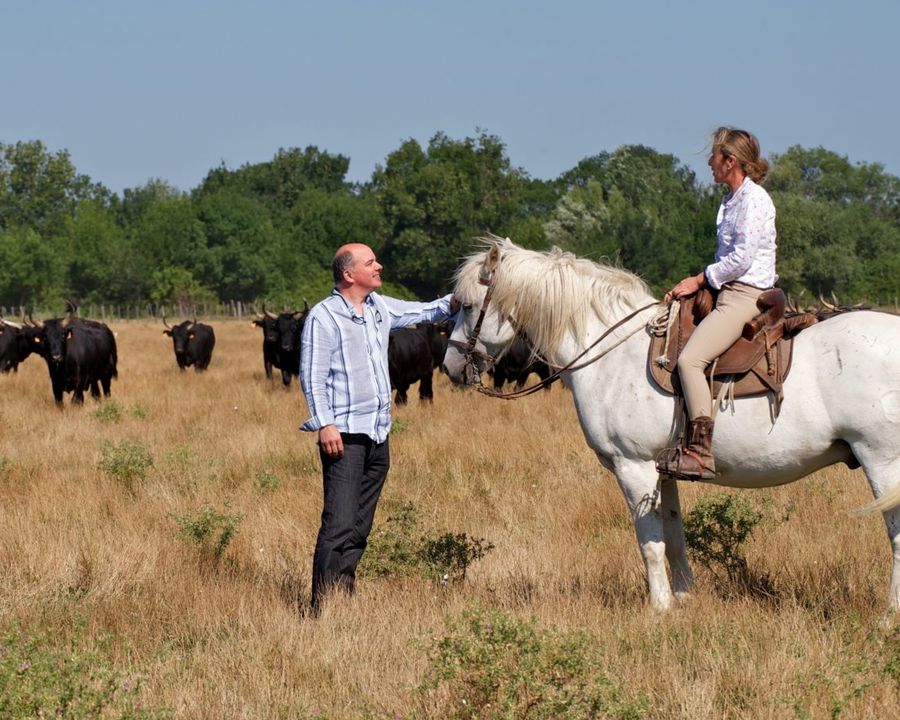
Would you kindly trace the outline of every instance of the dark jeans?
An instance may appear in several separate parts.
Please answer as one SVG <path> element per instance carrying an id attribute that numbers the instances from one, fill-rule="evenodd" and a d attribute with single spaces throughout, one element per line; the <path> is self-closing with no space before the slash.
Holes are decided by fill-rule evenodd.
<path id="1" fill-rule="evenodd" d="M 388 441 L 377 443 L 364 434 L 342 434 L 345 455 L 335 460 L 320 452 L 323 469 L 324 503 L 321 523 L 313 559 L 312 595 L 311 602 L 313 611 L 318 612 L 324 595 L 330 591 L 339 588 L 351 593 L 354 589 L 356 569 L 367 544 L 367 538 L 371 530 L 377 503 L 390 465 Z"/>

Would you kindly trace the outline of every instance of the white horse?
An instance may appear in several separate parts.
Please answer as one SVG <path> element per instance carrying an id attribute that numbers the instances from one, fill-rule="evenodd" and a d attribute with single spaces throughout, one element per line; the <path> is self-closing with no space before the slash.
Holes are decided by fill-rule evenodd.
<path id="1" fill-rule="evenodd" d="M 615 330 L 561 376 L 572 392 L 585 438 L 604 466 L 614 472 L 629 507 L 646 570 L 652 608 L 666 610 L 673 603 L 673 589 L 666 572 L 666 559 L 671 568 L 675 597 L 689 592 L 693 579 L 687 557 L 676 481 L 660 478 L 655 469 L 655 456 L 671 443 L 675 400 L 652 384 L 647 371 L 648 337 L 646 325 L 663 306 L 655 302 L 643 280 L 624 270 L 597 264 L 556 249 L 546 253 L 519 248 L 508 239 L 486 238 L 487 250 L 471 255 L 457 271 L 455 294 L 464 306 L 444 361 L 453 382 L 466 382 L 465 348 L 476 326 L 489 284 L 492 292 L 474 350 L 496 357 L 518 332 L 525 332 L 540 356 L 562 368 L 619 321 L 638 310 L 634 318 Z M 714 446 L 718 475 L 715 484 L 745 488 L 769 487 L 795 481 L 820 468 L 840 462 L 863 467 L 876 500 L 869 508 L 882 511 L 894 554 L 888 606 L 900 610 L 900 510 L 894 508 L 900 503 L 900 317 L 878 312 L 856 312 L 836 316 L 801 332 L 794 341 L 793 368 L 784 385 L 785 402 L 774 424 L 768 397 L 735 399 L 733 412 L 718 413 Z"/>

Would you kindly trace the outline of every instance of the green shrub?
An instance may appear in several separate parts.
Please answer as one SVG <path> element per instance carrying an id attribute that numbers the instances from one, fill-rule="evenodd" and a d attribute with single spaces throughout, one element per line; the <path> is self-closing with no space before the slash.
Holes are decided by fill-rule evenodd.
<path id="1" fill-rule="evenodd" d="M 279 488 L 281 483 L 280 479 L 274 474 L 268 471 L 263 471 L 256 474 L 256 486 L 261 493 L 273 492 Z"/>
<path id="2" fill-rule="evenodd" d="M 91 414 L 103 423 L 118 423 L 122 416 L 122 409 L 119 403 L 115 400 L 107 400 Z"/>
<path id="3" fill-rule="evenodd" d="M 409 421 L 399 418 L 393 418 L 391 426 L 391 433 L 395 436 L 404 432 L 408 430 L 410 426 Z"/>
<path id="4" fill-rule="evenodd" d="M 420 686 L 421 693 L 442 689 L 451 706 L 446 708 L 446 718 L 556 720 L 584 720 L 596 718 L 641 718 L 647 714 L 647 702 L 643 697 L 632 701 L 623 699 L 619 683 L 609 676 L 604 667 L 602 649 L 592 644 L 584 633 L 562 633 L 538 630 L 532 621 L 524 621 L 497 610 L 476 610 L 464 612 L 460 620 L 448 620 L 446 636 L 436 640 L 428 647 L 429 669 Z"/>
<path id="5" fill-rule="evenodd" d="M 765 518 L 742 495 L 719 493 L 701 497 L 694 508 L 687 514 L 684 521 L 685 539 L 689 552 L 719 579 L 722 571 L 733 584 L 749 587 L 768 582 L 764 577 L 755 577 L 750 573 L 747 562 L 742 552 L 742 546 L 754 529 Z"/>
<path id="6" fill-rule="evenodd" d="M 495 547 L 484 539 L 469 538 L 466 533 L 445 533 L 435 538 L 424 537 L 420 551 L 421 556 L 433 573 L 440 577 L 443 581 L 464 579 L 468 568 L 472 563 L 483 558 L 486 553 Z"/>
<path id="7" fill-rule="evenodd" d="M 360 575 L 366 577 L 380 577 L 392 575 L 404 576 L 415 574 L 421 564 L 421 559 L 418 554 L 419 546 L 417 532 L 419 521 L 417 511 L 412 503 L 405 503 L 398 510 L 388 517 L 385 523 L 376 527 L 370 535 L 365 553 L 361 561 L 359 569 Z"/>
<path id="8" fill-rule="evenodd" d="M 139 444 L 123 439 L 120 443 L 114 444 L 107 442 L 101 448 L 100 468 L 105 472 L 123 482 L 129 490 L 133 490 L 135 481 L 145 479 L 148 471 L 153 466 L 153 460 L 149 451 Z"/>
<path id="9" fill-rule="evenodd" d="M 180 533 L 183 537 L 195 543 L 200 547 L 202 556 L 211 558 L 215 563 L 219 561 L 237 532 L 240 523 L 242 519 L 242 515 L 225 512 L 218 512 L 208 505 L 204 505 L 200 510 L 180 515 L 171 516 L 179 527 Z M 226 502 L 226 511 L 228 507 Z"/>
<path id="10" fill-rule="evenodd" d="M 28 635 L 12 629 L 0 636 L 0 718 L 33 718 L 46 717 L 79 719 L 100 718 L 142 719 L 168 717 L 168 713 L 141 707 L 137 700 L 140 684 L 139 679 L 123 675 L 110 667 L 108 660 L 93 653 L 78 649 L 74 643 L 68 648 L 58 647 L 49 638 L 38 635 Z"/>
<path id="11" fill-rule="evenodd" d="M 481 558 L 495 546 L 481 538 L 471 538 L 465 533 L 433 533 L 421 530 L 418 513 L 413 503 L 405 503 L 371 534 L 366 551 L 360 565 L 360 575 L 372 577 L 422 575 L 446 582 L 463 580 L 470 565 Z"/>
<path id="12" fill-rule="evenodd" d="M 130 412 L 132 416 L 138 419 L 144 419 L 148 417 L 150 412 L 149 408 L 144 404 L 140 402 L 135 402 L 132 406 Z"/>

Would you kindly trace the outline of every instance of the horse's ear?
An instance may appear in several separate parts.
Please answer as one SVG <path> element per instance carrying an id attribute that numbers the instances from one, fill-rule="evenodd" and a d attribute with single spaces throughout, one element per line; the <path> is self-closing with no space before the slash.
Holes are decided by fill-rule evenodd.
<path id="1" fill-rule="evenodd" d="M 500 261 L 501 253 L 499 245 L 495 243 L 492 243 L 486 257 L 485 264 L 485 270 L 489 273 L 493 273 Z"/>

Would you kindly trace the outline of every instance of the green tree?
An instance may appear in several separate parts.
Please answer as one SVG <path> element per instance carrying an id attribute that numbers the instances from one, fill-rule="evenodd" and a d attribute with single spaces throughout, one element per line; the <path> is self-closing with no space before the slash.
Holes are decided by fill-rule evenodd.
<path id="1" fill-rule="evenodd" d="M 65 293 L 64 262 L 59 252 L 32 229 L 20 227 L 9 230 L 0 230 L 0 305 L 32 307 L 36 305 L 60 304 Z"/>
<path id="2" fill-rule="evenodd" d="M 146 298 L 146 271 L 136 262 L 134 247 L 110 210 L 96 200 L 84 200 L 78 204 L 74 217 L 67 225 L 63 240 L 68 279 L 67 283 L 69 295 L 75 300 L 91 302 L 137 302 Z"/>
<path id="3" fill-rule="evenodd" d="M 641 275 L 657 290 L 665 289 L 687 274 L 695 273 L 708 263 L 713 254 L 715 238 L 715 200 L 713 194 L 698 187 L 694 173 L 679 163 L 674 156 L 662 154 L 643 146 L 624 146 L 611 153 L 604 153 L 584 159 L 574 168 L 561 176 L 557 184 L 566 191 L 543 226 L 548 242 L 584 256 L 621 265 Z"/>
<path id="4" fill-rule="evenodd" d="M 108 201 L 110 192 L 98 184 L 92 183 L 87 176 L 77 173 L 67 151 L 50 152 L 40 140 L 6 145 L 0 143 L 0 230 L 15 227 L 28 227 L 47 237 L 59 231 L 65 219 L 72 217 L 79 200 L 94 198 Z"/>
<path id="5" fill-rule="evenodd" d="M 198 203 L 197 212 L 204 231 L 214 276 L 195 275 L 203 284 L 216 288 L 221 299 L 248 301 L 265 296 L 272 289 L 276 289 L 283 284 L 283 277 L 273 263 L 272 249 L 279 239 L 266 209 L 259 201 L 224 191 L 203 197 Z"/>
<path id="6" fill-rule="evenodd" d="M 459 258 L 471 249 L 472 238 L 488 232 L 507 233 L 514 223 L 521 206 L 524 178 L 523 171 L 512 168 L 499 138 L 480 131 L 478 137 L 454 141 L 441 132 L 434 135 L 425 151 L 414 139 L 404 142 L 399 149 L 389 155 L 384 166 L 376 169 L 371 188 L 381 210 L 383 239 L 382 256 L 390 275 L 422 297 L 429 297 L 446 290 Z"/>
<path id="7" fill-rule="evenodd" d="M 224 165 L 214 169 L 209 173 L 195 194 L 201 196 L 226 191 L 255 199 L 263 203 L 275 220 L 295 206 L 306 191 L 315 189 L 330 192 L 347 191 L 345 177 L 349 167 L 350 160 L 347 156 L 331 154 L 311 145 L 302 150 L 297 148 L 279 149 L 271 161 L 253 164 L 246 164 L 235 170 L 229 170 Z"/>
<path id="8" fill-rule="evenodd" d="M 900 178 L 884 172 L 883 164 L 875 163 L 859 163 L 854 165 L 846 157 L 820 147 L 807 149 L 798 145 L 790 148 L 782 155 L 772 155 L 772 166 L 766 187 L 775 192 L 798 194 L 807 199 L 838 203 L 859 202 L 866 204 L 879 216 L 897 222 L 900 218 Z"/>

